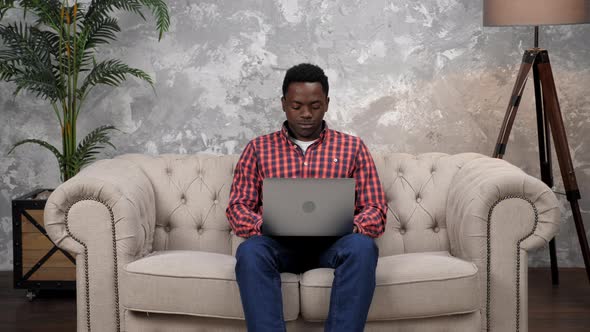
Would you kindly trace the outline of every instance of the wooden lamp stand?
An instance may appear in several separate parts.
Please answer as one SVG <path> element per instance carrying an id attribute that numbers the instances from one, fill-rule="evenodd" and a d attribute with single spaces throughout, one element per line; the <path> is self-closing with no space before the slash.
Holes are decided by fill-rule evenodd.
<path id="1" fill-rule="evenodd" d="M 512 93 L 492 157 L 501 159 L 505 153 L 509 136 L 521 99 L 528 75 L 532 67 L 534 85 L 536 109 L 541 180 L 552 189 L 554 185 L 552 171 L 550 133 L 555 141 L 555 148 L 565 189 L 565 194 L 570 204 L 588 278 L 590 282 L 590 252 L 578 201 L 581 198 L 577 183 L 557 95 L 552 71 L 547 50 L 538 48 L 538 26 L 535 26 L 535 47 L 525 51 L 518 75 Z M 558 286 L 559 282 L 555 242 L 554 238 L 550 242 L 550 254 L 552 277 L 553 284 Z"/>

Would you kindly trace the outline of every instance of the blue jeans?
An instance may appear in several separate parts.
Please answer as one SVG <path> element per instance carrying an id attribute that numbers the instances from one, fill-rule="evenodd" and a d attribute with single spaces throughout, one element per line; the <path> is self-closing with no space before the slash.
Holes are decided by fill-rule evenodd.
<path id="1" fill-rule="evenodd" d="M 249 332 L 286 331 L 282 307 L 282 298 L 280 272 L 300 273 L 318 267 L 335 269 L 331 293 L 329 314 L 325 326 L 325 331 L 363 331 L 375 287 L 375 273 L 378 256 L 378 248 L 373 239 L 367 236 L 354 233 L 337 239 L 291 238 L 273 238 L 265 236 L 254 236 L 241 243 L 236 252 L 237 263 L 235 270 L 248 329 Z"/>

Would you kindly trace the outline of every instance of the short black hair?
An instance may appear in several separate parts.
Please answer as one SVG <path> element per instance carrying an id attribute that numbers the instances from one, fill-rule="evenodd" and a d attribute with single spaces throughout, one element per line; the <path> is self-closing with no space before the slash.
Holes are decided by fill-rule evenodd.
<path id="1" fill-rule="evenodd" d="M 327 98 L 329 89 L 328 78 L 323 71 L 319 66 L 307 63 L 301 63 L 290 68 L 286 72 L 282 87 L 283 97 L 287 94 L 287 91 L 290 84 L 294 82 L 318 82 L 322 85 L 322 89 Z"/>

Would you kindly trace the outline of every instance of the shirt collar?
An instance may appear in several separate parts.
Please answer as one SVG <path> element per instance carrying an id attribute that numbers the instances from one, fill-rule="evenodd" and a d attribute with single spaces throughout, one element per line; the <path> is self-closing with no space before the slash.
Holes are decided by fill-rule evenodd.
<path id="1" fill-rule="evenodd" d="M 294 136 L 292 132 L 288 126 L 288 122 L 286 119 L 283 123 L 281 131 L 281 136 L 289 142 L 291 142 L 289 138 Z M 314 143 L 316 143 L 320 144 L 325 138 L 329 130 L 328 131 L 328 126 L 325 120 L 322 120 L 322 130 L 319 137 Z"/>

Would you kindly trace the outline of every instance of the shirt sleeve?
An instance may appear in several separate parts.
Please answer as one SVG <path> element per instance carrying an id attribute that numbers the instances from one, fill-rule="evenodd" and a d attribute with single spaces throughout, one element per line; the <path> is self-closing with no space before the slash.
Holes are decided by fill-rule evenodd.
<path id="1" fill-rule="evenodd" d="M 262 184 L 262 179 L 258 171 L 257 157 L 254 145 L 251 141 L 245 148 L 235 168 L 233 181 L 230 194 L 229 204 L 226 210 L 226 215 L 232 229 L 237 236 L 247 238 L 252 236 L 261 234 L 260 230 L 262 222 L 262 216 L 260 213 L 260 200 Z"/>
<path id="2" fill-rule="evenodd" d="M 359 148 L 355 161 L 353 172 L 356 184 L 355 211 L 354 223 L 357 227 L 359 233 L 375 238 L 381 236 L 385 229 L 387 205 L 385 197 L 373 159 L 364 143 L 361 140 Z"/>

